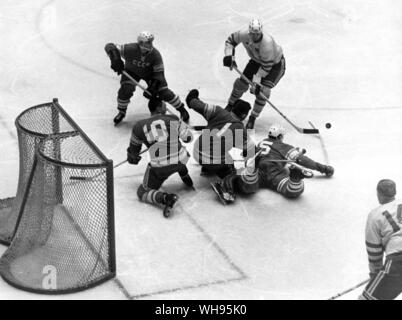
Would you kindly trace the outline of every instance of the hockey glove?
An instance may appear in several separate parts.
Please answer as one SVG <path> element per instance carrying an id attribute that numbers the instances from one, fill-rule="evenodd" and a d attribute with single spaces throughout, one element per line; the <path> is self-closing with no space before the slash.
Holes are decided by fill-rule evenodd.
<path id="1" fill-rule="evenodd" d="M 117 73 L 119 75 L 121 74 L 124 69 L 124 63 L 121 58 L 120 53 L 116 46 L 112 43 L 108 43 L 105 47 L 105 51 L 109 57 L 111 61 L 111 69 Z"/>
<path id="2" fill-rule="evenodd" d="M 129 164 L 137 165 L 142 158 L 137 154 L 132 153 L 130 152 L 131 150 L 129 147 L 127 150 L 127 160 Z"/>
<path id="3" fill-rule="evenodd" d="M 234 68 L 232 67 L 237 67 L 237 65 L 234 59 L 234 56 L 230 55 L 229 56 L 225 56 L 223 59 L 223 64 L 225 67 Z"/>
<path id="4" fill-rule="evenodd" d="M 123 72 L 124 68 L 124 62 L 120 59 L 116 59 L 118 60 L 113 60 L 111 63 L 111 69 L 117 73 L 119 75 Z"/>
<path id="5" fill-rule="evenodd" d="M 254 75 L 252 80 L 253 84 L 250 89 L 250 91 L 251 93 L 256 95 L 257 97 L 260 94 L 261 90 L 261 77 L 257 75 Z"/>
<path id="6" fill-rule="evenodd" d="M 196 89 L 191 89 L 186 98 L 186 102 L 187 106 L 191 109 L 190 102 L 194 99 L 198 99 L 199 97 L 199 91 Z"/>
<path id="7" fill-rule="evenodd" d="M 261 85 L 257 84 L 258 83 L 253 83 L 253 84 L 250 89 L 250 93 L 255 94 L 253 95 L 258 96 L 260 94 L 261 90 Z"/>
<path id="8" fill-rule="evenodd" d="M 148 99 L 156 98 L 157 97 L 157 93 L 160 85 L 160 81 L 156 79 L 152 79 L 149 83 L 147 90 L 148 91 L 144 91 L 143 96 L 147 98 Z"/>

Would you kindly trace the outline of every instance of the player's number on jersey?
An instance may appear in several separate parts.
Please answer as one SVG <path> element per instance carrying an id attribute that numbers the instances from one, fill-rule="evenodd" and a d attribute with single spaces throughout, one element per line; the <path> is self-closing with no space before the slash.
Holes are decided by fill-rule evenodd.
<path id="1" fill-rule="evenodd" d="M 168 139 L 168 130 L 167 130 L 165 122 L 162 120 L 155 120 L 149 125 L 150 129 L 151 130 L 148 130 L 147 125 L 144 125 L 143 129 L 146 137 L 149 143 L 152 143 L 156 141 L 164 141 Z"/>
<path id="2" fill-rule="evenodd" d="M 402 205 L 398 205 L 397 212 L 397 221 L 394 220 L 391 215 L 388 211 L 384 211 L 383 214 L 387 220 L 390 224 L 392 228 L 394 233 L 399 231 L 400 229 L 400 227 L 397 223 L 402 224 Z"/>
<path id="3" fill-rule="evenodd" d="M 269 141 L 261 141 L 258 145 L 262 150 L 261 155 L 267 155 L 270 151 L 271 148 L 270 147 L 273 143 Z"/>

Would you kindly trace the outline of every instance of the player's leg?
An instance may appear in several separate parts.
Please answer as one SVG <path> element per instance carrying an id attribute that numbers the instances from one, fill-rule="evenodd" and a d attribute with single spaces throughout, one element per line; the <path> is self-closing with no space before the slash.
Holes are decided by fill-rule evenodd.
<path id="1" fill-rule="evenodd" d="M 296 167 L 290 168 L 289 173 L 284 168 L 281 173 L 275 176 L 273 180 L 273 186 L 276 190 L 287 198 L 296 198 L 300 196 L 304 191 L 304 183 L 303 179 L 305 177 L 300 169 Z"/>
<path id="2" fill-rule="evenodd" d="M 372 277 L 359 299 L 366 300 L 390 300 L 394 299 L 401 293 L 402 289 L 402 258 L 400 255 L 398 258 L 392 259 L 387 259 L 384 266 L 381 271 Z"/>
<path id="3" fill-rule="evenodd" d="M 178 171 L 178 166 L 174 165 L 158 168 L 153 167 L 148 164 L 144 177 L 142 185 L 140 185 L 137 191 L 137 194 L 140 200 L 147 203 L 165 205 L 163 213 L 165 217 L 169 217 L 171 213 L 171 210 L 178 199 L 178 197 L 176 194 L 163 192 L 158 190 L 166 179 L 172 174 Z"/>
<path id="4" fill-rule="evenodd" d="M 193 182 L 189 174 L 187 166 L 183 164 L 181 164 L 178 171 L 180 177 L 184 184 L 191 188 L 193 188 Z"/>
<path id="5" fill-rule="evenodd" d="M 334 173 L 334 168 L 331 166 L 324 165 L 319 163 L 304 155 L 301 155 L 298 159 L 298 163 L 303 166 L 310 169 L 318 171 L 321 173 L 326 175 L 327 177 L 331 177 Z"/>
<path id="6" fill-rule="evenodd" d="M 241 193 L 244 194 L 252 194 L 257 192 L 258 191 L 260 182 L 259 181 L 259 175 L 258 171 L 254 168 L 246 168 L 242 173 L 239 178 L 239 179 L 236 180 L 235 188 L 235 192 Z"/>
<path id="7" fill-rule="evenodd" d="M 243 94 L 247 91 L 249 87 L 248 83 L 241 78 L 237 78 L 234 83 L 232 91 L 228 101 L 228 103 L 225 109 L 228 111 L 231 111 L 235 102 L 242 97 Z M 246 66 L 243 72 L 244 75 L 251 81 L 253 77 L 254 74 L 258 71 L 259 65 L 258 63 L 252 60 L 250 60 Z"/>
<path id="8" fill-rule="evenodd" d="M 167 84 L 166 81 L 162 81 L 164 82 L 161 82 L 157 92 L 160 99 L 171 105 L 177 110 L 180 112 L 181 117 L 183 121 L 188 123 L 189 119 L 189 114 L 185 108 L 184 104 L 181 100 L 179 96 L 169 89 Z"/>
<path id="9" fill-rule="evenodd" d="M 115 125 L 119 124 L 124 118 L 126 114 L 127 108 L 131 98 L 132 97 L 135 90 L 135 85 L 123 74 L 121 77 L 120 86 L 117 97 L 117 105 L 118 113 L 114 119 L 114 121 Z M 139 81 L 138 77 L 135 77 L 137 76 L 130 74 L 138 81 Z"/>
<path id="10" fill-rule="evenodd" d="M 285 72 L 286 68 L 285 59 L 282 57 L 281 61 L 273 66 L 268 75 L 261 80 L 261 93 L 264 94 L 266 98 L 269 98 L 271 93 L 271 89 L 276 86 L 279 81 L 283 76 Z M 253 129 L 254 127 L 255 121 L 262 111 L 267 101 L 259 93 L 256 97 L 253 108 L 250 115 L 247 125 L 246 124 L 247 129 Z"/>
<path id="11" fill-rule="evenodd" d="M 139 187 L 137 191 L 138 196 L 141 201 L 152 204 L 164 204 L 165 193 L 158 190 L 165 180 L 164 177 L 159 176 L 153 167 L 148 164 L 146 171 L 144 175 L 143 182 Z"/>

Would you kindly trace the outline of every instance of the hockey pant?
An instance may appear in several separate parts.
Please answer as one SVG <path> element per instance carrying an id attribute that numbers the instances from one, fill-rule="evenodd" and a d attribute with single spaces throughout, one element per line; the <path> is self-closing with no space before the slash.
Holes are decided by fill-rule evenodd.
<path id="1" fill-rule="evenodd" d="M 281 61 L 273 66 L 268 75 L 261 79 L 261 92 L 268 98 L 270 97 L 270 93 L 272 88 L 276 86 L 285 73 L 286 67 L 285 59 L 286 58 L 282 57 Z M 232 105 L 250 88 L 247 82 L 240 78 L 237 78 L 234 83 L 231 95 L 229 99 L 229 104 Z M 244 70 L 243 73 L 251 82 L 253 77 L 257 72 L 261 65 L 253 60 L 249 60 L 249 61 Z M 257 118 L 263 109 L 267 101 L 260 95 L 256 96 L 256 97 L 251 115 Z"/>
<path id="2" fill-rule="evenodd" d="M 245 194 L 252 194 L 257 192 L 259 188 L 259 180 L 257 171 L 253 170 L 253 172 L 244 172 L 241 174 L 233 173 L 226 176 L 223 180 L 223 189 L 227 192 L 233 195 L 238 193 Z"/>
<path id="3" fill-rule="evenodd" d="M 359 299 L 366 300 L 391 300 L 396 298 L 402 291 L 402 252 L 400 253 L 392 254 L 387 256 L 385 263 L 381 271 L 371 278 Z"/>
<path id="4" fill-rule="evenodd" d="M 119 111 L 125 114 L 127 110 L 128 105 L 133 94 L 137 86 L 128 78 L 123 74 L 120 81 L 120 89 L 118 90 L 117 101 Z M 180 99 L 179 96 L 169 89 L 165 78 L 160 84 L 158 91 L 159 99 L 166 102 L 172 106 L 177 109 L 184 105 Z M 136 81 L 144 80 L 149 85 L 151 78 L 142 79 L 135 74 L 128 72 Z M 148 104 L 150 109 L 152 109 L 151 103 L 155 103 L 155 99 L 151 99 Z"/>
<path id="5" fill-rule="evenodd" d="M 159 204 L 163 203 L 164 193 L 158 190 L 162 185 L 171 175 L 175 173 L 179 173 L 182 178 L 188 175 L 188 170 L 185 164 L 180 163 L 161 167 L 152 167 L 149 163 L 144 176 L 143 183 L 139 187 L 137 191 L 137 195 L 141 201 L 153 204 Z"/>
<path id="6" fill-rule="evenodd" d="M 204 171 L 210 174 L 216 174 L 219 178 L 223 179 L 224 178 L 230 174 L 232 174 L 235 170 L 232 164 L 202 164 L 203 170 Z"/>

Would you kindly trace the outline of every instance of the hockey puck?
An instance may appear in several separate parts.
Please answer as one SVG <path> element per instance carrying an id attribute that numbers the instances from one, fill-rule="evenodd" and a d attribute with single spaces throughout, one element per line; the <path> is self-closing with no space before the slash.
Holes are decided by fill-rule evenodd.
<path id="1" fill-rule="evenodd" d="M 332 125 L 330 124 L 332 123 L 326 123 L 325 126 L 327 129 L 330 129 Z"/>

